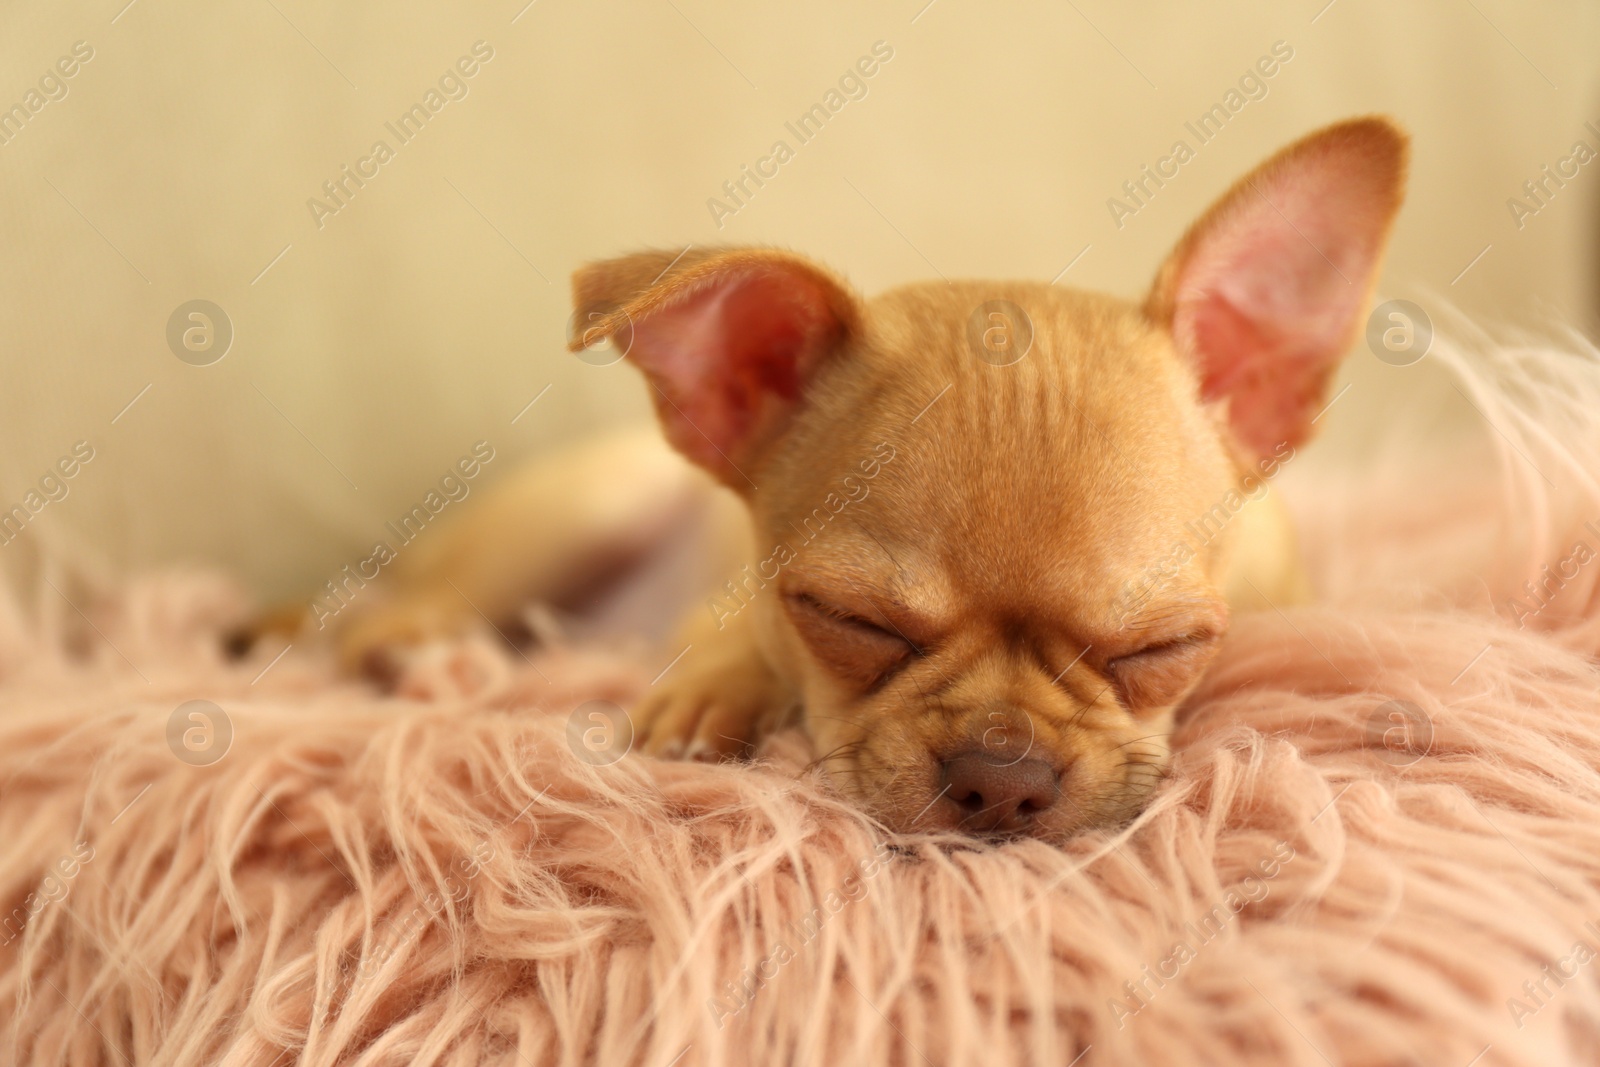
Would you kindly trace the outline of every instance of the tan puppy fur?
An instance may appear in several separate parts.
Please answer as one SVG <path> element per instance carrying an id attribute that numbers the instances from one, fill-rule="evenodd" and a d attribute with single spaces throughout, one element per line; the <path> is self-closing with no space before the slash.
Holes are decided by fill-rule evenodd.
<path id="1" fill-rule="evenodd" d="M 1239 182 L 1180 241 L 1143 304 L 1031 282 L 921 283 L 862 301 L 828 271 L 788 253 L 753 248 L 646 253 L 587 267 L 573 281 L 586 343 L 609 336 L 650 379 L 667 442 L 748 506 L 746 565 L 689 619 L 686 656 L 634 711 L 638 745 L 651 754 L 734 755 L 792 715 L 808 729 L 833 780 L 890 827 L 1059 836 L 1131 816 L 1166 767 L 1173 715 L 1225 638 L 1231 612 L 1299 602 L 1307 595 L 1288 522 L 1274 494 L 1244 505 L 1307 436 L 1339 358 L 1362 322 L 1404 180 L 1406 139 L 1381 118 L 1332 126 L 1292 145 Z M 349 661 L 470 622 L 459 601 L 479 595 L 508 610 L 527 584 L 497 578 L 548 514 L 549 495 L 523 487 L 522 500 L 462 521 L 428 566 L 406 578 L 397 608 L 362 619 L 343 638 Z M 654 463 L 654 493 L 691 492 L 692 480 L 662 473 L 659 453 L 635 441 L 609 463 Z M 520 569 L 550 567 L 563 546 L 545 542 Z M 991 321 L 1014 334 L 992 349 Z"/>

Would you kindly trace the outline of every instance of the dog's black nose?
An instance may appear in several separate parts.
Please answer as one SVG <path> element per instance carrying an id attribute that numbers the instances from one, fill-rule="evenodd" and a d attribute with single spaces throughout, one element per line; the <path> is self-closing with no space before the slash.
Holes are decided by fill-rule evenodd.
<path id="1" fill-rule="evenodd" d="M 962 829 L 990 832 L 1010 833 L 1024 831 L 1036 816 L 1051 807 L 1060 796 L 1059 775 L 1050 764 L 1040 758 L 1001 759 L 981 749 L 956 754 L 941 764 L 947 798 L 954 803 Z"/>

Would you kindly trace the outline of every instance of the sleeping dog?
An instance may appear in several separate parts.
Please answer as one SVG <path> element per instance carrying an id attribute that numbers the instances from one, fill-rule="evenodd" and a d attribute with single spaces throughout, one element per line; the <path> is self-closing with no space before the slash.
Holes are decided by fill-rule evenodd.
<path id="1" fill-rule="evenodd" d="M 704 544 L 746 564 L 692 611 L 681 640 L 690 650 L 631 712 L 637 745 L 647 754 L 712 758 L 741 753 L 778 724 L 803 724 L 838 785 L 889 826 L 1057 838 L 1137 812 L 1165 768 L 1174 713 L 1224 641 L 1231 613 L 1299 603 L 1308 595 L 1286 513 L 1260 486 L 1309 434 L 1338 361 L 1362 323 L 1405 180 L 1407 138 L 1385 119 L 1363 118 L 1332 125 L 1287 147 L 1244 177 L 1190 227 L 1140 303 L 1033 282 L 920 282 L 864 300 L 833 272 L 795 254 L 756 247 L 641 253 L 584 267 L 574 277 L 579 349 L 607 339 L 649 379 L 662 433 L 613 440 L 568 463 L 541 462 L 468 507 L 427 552 L 397 568 L 387 598 L 340 627 L 339 644 L 351 668 L 395 662 L 410 646 L 514 615 L 525 600 L 576 584 L 599 542 L 651 544 L 684 494 L 713 501 Z"/>

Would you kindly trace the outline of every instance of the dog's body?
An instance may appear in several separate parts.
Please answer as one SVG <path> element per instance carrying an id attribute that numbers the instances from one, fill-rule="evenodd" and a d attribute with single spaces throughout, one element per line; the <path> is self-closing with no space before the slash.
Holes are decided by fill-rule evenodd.
<path id="1" fill-rule="evenodd" d="M 1286 514 L 1264 485 L 1310 431 L 1333 369 L 1361 319 L 1401 191 L 1405 140 L 1383 120 L 1354 120 L 1294 144 L 1241 182 L 1178 244 L 1143 305 L 1034 283 L 925 283 L 861 301 L 830 273 L 788 253 L 743 249 L 641 254 L 587 268 L 574 279 L 584 342 L 607 337 L 651 378 L 666 439 L 677 452 L 632 435 L 559 465 L 543 463 L 476 510 L 396 578 L 395 596 L 342 633 L 349 662 L 514 611 L 529 593 L 570 598 L 597 565 L 640 560 L 698 513 L 713 516 L 698 539 L 715 562 L 701 573 L 681 646 L 691 646 L 633 713 L 639 747 L 650 754 L 735 754 L 793 714 L 809 731 L 833 778 L 890 826 L 1059 836 L 1136 812 L 1164 768 L 1174 710 L 1199 679 L 1235 612 L 1296 604 L 1307 596 Z"/>

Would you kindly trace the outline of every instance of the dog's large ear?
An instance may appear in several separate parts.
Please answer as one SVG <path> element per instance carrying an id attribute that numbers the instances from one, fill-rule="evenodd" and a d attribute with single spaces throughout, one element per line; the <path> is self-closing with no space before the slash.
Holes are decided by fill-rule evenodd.
<path id="1" fill-rule="evenodd" d="M 568 345 L 576 352 L 607 338 L 645 373 L 653 388 L 655 406 L 668 439 L 679 451 L 737 491 L 747 492 L 752 485 L 746 472 L 787 423 L 815 371 L 861 330 L 859 300 L 827 271 L 796 256 L 767 249 L 707 249 L 684 254 L 646 252 L 586 266 L 573 275 L 576 329 Z"/>
<path id="2" fill-rule="evenodd" d="M 1283 443 L 1295 444 L 1307 436 L 1331 376 L 1361 322 L 1377 276 L 1391 223 L 1402 199 L 1407 155 L 1406 135 L 1383 118 L 1361 118 L 1322 129 L 1285 148 L 1241 180 L 1191 227 L 1160 270 L 1144 307 L 1148 318 L 1169 328 L 1180 351 L 1195 363 L 1205 401 L 1226 400 L 1233 430 L 1242 444 L 1264 456 Z"/>

